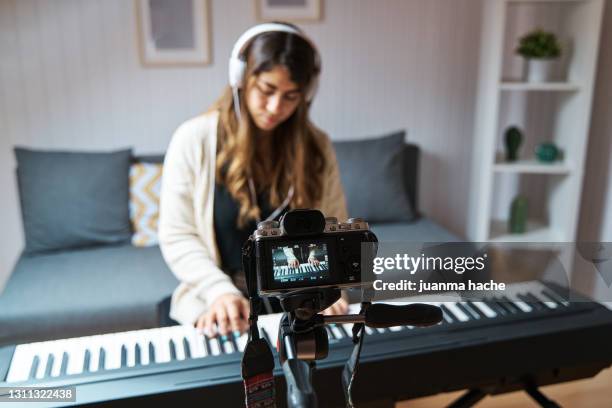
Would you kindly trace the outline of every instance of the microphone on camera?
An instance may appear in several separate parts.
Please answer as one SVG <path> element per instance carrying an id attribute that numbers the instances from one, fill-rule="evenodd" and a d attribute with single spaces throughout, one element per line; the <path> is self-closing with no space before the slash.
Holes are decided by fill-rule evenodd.
<path id="1" fill-rule="evenodd" d="M 443 318 L 442 311 L 439 307 L 427 304 L 418 303 L 406 305 L 391 305 L 390 304 L 373 304 L 368 307 L 365 313 L 365 325 L 374 328 L 384 328 L 396 326 L 430 326 L 439 323 Z"/>

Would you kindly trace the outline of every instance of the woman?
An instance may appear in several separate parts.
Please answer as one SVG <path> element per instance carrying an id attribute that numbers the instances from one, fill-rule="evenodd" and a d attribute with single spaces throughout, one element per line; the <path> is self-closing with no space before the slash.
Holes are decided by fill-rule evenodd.
<path id="1" fill-rule="evenodd" d="M 249 304 L 245 297 L 244 274 L 241 267 L 241 246 L 255 229 L 258 221 L 271 217 L 276 219 L 289 208 L 318 208 L 327 216 L 336 216 L 341 222 L 347 218 L 346 205 L 333 148 L 327 136 L 312 125 L 308 118 L 309 105 L 314 94 L 320 66 L 318 54 L 311 42 L 293 25 L 274 23 L 254 27 L 241 36 L 234 48 L 230 62 L 230 85 L 211 110 L 182 124 L 174 134 L 166 154 L 160 204 L 159 236 L 162 253 L 167 263 L 180 282 L 172 297 L 169 316 L 183 324 L 193 324 L 210 335 L 226 334 L 230 331 L 245 331 L 248 326 Z M 347 302 L 342 298 L 325 313 L 346 313 Z"/>

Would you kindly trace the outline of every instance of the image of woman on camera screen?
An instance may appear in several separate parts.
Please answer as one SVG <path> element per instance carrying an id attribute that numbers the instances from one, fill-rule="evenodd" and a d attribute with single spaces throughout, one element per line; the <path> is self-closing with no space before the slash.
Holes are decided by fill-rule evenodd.
<path id="1" fill-rule="evenodd" d="M 295 26 L 282 23 L 269 23 L 252 27 L 239 38 L 232 51 L 229 66 L 229 85 L 209 111 L 185 122 L 175 131 L 165 156 L 160 205 L 159 233 L 160 247 L 165 260 L 180 282 L 171 298 L 169 320 L 193 325 L 211 335 L 244 332 L 248 327 L 249 306 L 241 260 L 241 247 L 260 221 L 280 218 L 287 210 L 294 208 L 314 208 L 343 222 L 347 217 L 346 203 L 333 147 L 327 135 L 312 124 L 309 118 L 309 108 L 316 91 L 321 65 L 320 57 L 314 44 Z M 344 297 L 326 310 L 327 315 L 345 313 L 348 305 Z M 274 313 L 281 310 L 276 299 L 270 299 Z"/>

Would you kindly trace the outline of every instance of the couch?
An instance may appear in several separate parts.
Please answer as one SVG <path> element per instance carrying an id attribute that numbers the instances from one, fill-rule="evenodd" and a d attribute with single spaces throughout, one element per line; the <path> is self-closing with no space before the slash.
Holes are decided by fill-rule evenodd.
<path id="1" fill-rule="evenodd" d="M 65 250 L 33 255 L 23 254 L 18 261 L 10 278 L 0 298 L 0 345 L 4 345 L 155 327 L 160 320 L 160 303 L 171 294 L 178 282 L 165 264 L 158 246 L 136 247 L 129 243 L 114 245 L 105 245 Z M 402 142 L 401 156 L 404 188 L 413 211 L 413 216 L 410 221 L 377 222 L 371 223 L 371 228 L 382 241 L 452 242 L 460 239 L 423 215 L 418 208 L 418 186 L 419 148 L 412 144 L 406 144 Z M 344 165 L 339 155 L 341 171 Z"/>

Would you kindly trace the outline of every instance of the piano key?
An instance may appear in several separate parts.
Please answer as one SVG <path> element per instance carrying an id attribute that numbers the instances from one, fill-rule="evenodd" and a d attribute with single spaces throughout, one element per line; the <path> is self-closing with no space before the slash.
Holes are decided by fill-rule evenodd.
<path id="1" fill-rule="evenodd" d="M 34 355 L 33 359 L 28 378 L 28 380 L 32 380 L 36 378 L 36 376 L 40 362 L 40 359 L 38 355 Z"/>
<path id="2" fill-rule="evenodd" d="M 531 293 L 532 296 L 540 301 L 550 309 L 556 309 L 558 306 L 557 302 L 551 300 L 547 297 L 544 296 L 540 293 Z"/>
<path id="3" fill-rule="evenodd" d="M 177 360 L 176 351 L 176 347 L 173 339 L 170 339 L 168 342 L 169 351 L 170 357 L 169 355 L 170 361 L 172 361 Z"/>
<path id="4" fill-rule="evenodd" d="M 392 332 L 395 332 L 403 330 L 403 326 L 391 326 L 393 327 L 389 327 L 388 330 Z"/>
<path id="5" fill-rule="evenodd" d="M 55 356 L 53 352 L 49 352 L 45 371 L 43 378 L 47 378 L 51 377 L 51 374 L 53 369 Z"/>
<path id="6" fill-rule="evenodd" d="M 139 343 L 135 343 L 134 348 L 134 366 L 140 366 L 142 363 L 142 355 L 141 357 L 142 351 Z"/>
<path id="7" fill-rule="evenodd" d="M 345 337 L 352 338 L 352 330 L 353 324 L 341 324 L 338 326 L 340 330 L 342 330 L 345 336 Z"/>
<path id="8" fill-rule="evenodd" d="M 82 372 L 89 372 L 91 354 L 90 350 L 84 348 L 84 355 L 82 367 Z"/>
<path id="9" fill-rule="evenodd" d="M 106 352 L 104 347 L 102 346 L 99 347 L 98 360 L 98 370 L 102 371 L 103 370 L 105 369 L 106 363 Z"/>
<path id="10" fill-rule="evenodd" d="M 71 342 L 70 349 L 69 348 L 70 353 L 69 358 L 66 374 L 69 375 L 79 374 L 79 373 L 83 372 L 84 365 L 85 351 L 85 347 L 82 340 L 78 339 L 80 340 Z"/>
<path id="11" fill-rule="evenodd" d="M 521 313 L 523 309 L 521 309 L 516 305 L 506 296 L 500 296 L 499 298 L 500 300 L 506 308 L 511 310 L 512 313 Z"/>
<path id="12" fill-rule="evenodd" d="M 183 337 L 183 341 L 182 341 L 184 353 L 185 355 L 185 359 L 191 359 L 191 350 L 190 343 L 187 337 Z"/>
<path id="13" fill-rule="evenodd" d="M 174 359 L 180 361 L 185 360 L 185 350 L 183 346 L 183 341 L 185 338 L 183 327 L 179 325 L 166 328 L 166 333 L 172 340 L 174 344 L 174 353 L 175 351 Z"/>
<path id="14" fill-rule="evenodd" d="M 243 334 L 237 337 L 236 340 L 237 348 L 239 352 L 243 352 L 246 347 L 246 345 L 248 341 L 248 333 L 243 333 Z"/>
<path id="15" fill-rule="evenodd" d="M 13 357 L 13 363 L 10 368 L 7 377 L 7 382 L 15 382 L 24 381 L 28 379 L 28 375 L 32 364 L 33 357 L 31 352 L 32 346 L 26 344 L 24 345 L 18 345 L 15 349 Z"/>
<path id="16" fill-rule="evenodd" d="M 149 343 L 148 341 L 148 356 L 149 364 L 152 364 L 158 361 L 156 356 L 154 344 L 151 340 Z"/>
<path id="17" fill-rule="evenodd" d="M 494 318 L 498 316 L 499 315 L 484 302 L 478 301 L 472 302 L 474 306 L 476 306 L 486 317 L 490 318 Z"/>
<path id="18" fill-rule="evenodd" d="M 152 342 L 155 352 L 155 363 L 166 363 L 171 361 L 170 349 L 168 340 L 163 334 L 162 329 L 154 329 L 152 335 Z"/>
<path id="19" fill-rule="evenodd" d="M 62 364 L 63 360 L 63 346 L 64 340 L 58 340 L 55 345 L 53 352 L 54 356 L 52 369 L 50 373 L 51 377 L 59 377 L 61 373 Z"/>
<path id="20" fill-rule="evenodd" d="M 209 348 L 210 346 L 210 355 L 216 356 L 222 354 L 222 349 L 219 342 L 218 337 L 210 338 L 212 337 L 207 337 Z"/>
<path id="21" fill-rule="evenodd" d="M 503 309 L 506 313 L 507 314 L 511 315 L 516 313 L 516 310 L 509 305 L 508 303 L 501 301 L 501 299 L 497 297 L 493 297 L 492 300 L 499 308 Z"/>
<path id="22" fill-rule="evenodd" d="M 335 324 L 331 326 L 331 329 L 337 339 L 342 339 L 348 336 L 341 330 L 341 327 Z"/>
<path id="23" fill-rule="evenodd" d="M 535 309 L 538 310 L 547 310 L 548 308 L 540 301 L 536 298 L 535 298 L 528 293 L 524 293 L 522 294 L 518 294 L 519 297 L 526 302 Z"/>
<path id="24" fill-rule="evenodd" d="M 505 316 L 509 314 L 509 313 L 496 302 L 492 300 L 488 299 L 484 300 L 485 305 L 486 304 L 492 309 L 500 316 Z"/>
<path id="25" fill-rule="evenodd" d="M 324 328 L 327 333 L 328 337 L 328 339 L 333 340 L 337 339 L 336 338 L 334 332 L 333 334 L 329 326 L 325 325 Z"/>
<path id="26" fill-rule="evenodd" d="M 229 341 L 229 337 L 227 337 L 231 335 L 226 335 L 218 337 L 220 345 L 220 346 L 225 354 L 231 354 L 235 351 L 234 350 L 232 343 Z"/>
<path id="27" fill-rule="evenodd" d="M 127 367 L 128 361 L 128 349 L 126 345 L 124 344 L 121 345 L 120 358 L 120 367 Z"/>
<path id="28" fill-rule="evenodd" d="M 89 372 L 94 372 L 98 371 L 99 367 L 100 346 L 98 346 L 90 348 L 91 355 L 90 362 Z"/>
<path id="29" fill-rule="evenodd" d="M 473 312 L 478 314 L 480 318 L 487 318 L 487 315 L 471 301 L 467 301 L 466 304 Z"/>
<path id="30" fill-rule="evenodd" d="M 36 375 L 36 379 L 40 380 L 44 378 L 46 369 L 47 361 L 49 354 L 48 352 L 40 350 L 39 353 L 40 360 L 38 368 Z"/>
<path id="31" fill-rule="evenodd" d="M 117 369 L 121 367 L 121 345 L 120 340 L 118 336 L 113 333 L 108 340 L 108 342 L 104 342 L 105 360 L 104 368 L 107 370 Z"/>
<path id="32" fill-rule="evenodd" d="M 453 315 L 457 317 L 459 321 L 464 322 L 466 322 L 470 320 L 469 316 L 467 315 L 457 307 L 456 303 L 452 302 L 446 302 L 446 305 L 449 310 L 453 313 Z"/>
<path id="33" fill-rule="evenodd" d="M 136 343 L 139 347 L 135 349 L 135 361 L 137 357 L 136 353 L 139 352 L 140 361 L 140 365 L 144 366 L 148 365 L 150 360 L 149 357 L 149 342 L 145 333 L 148 333 L 148 330 L 144 332 L 138 332 L 135 338 Z"/>
<path id="34" fill-rule="evenodd" d="M 561 296 L 556 292 L 552 290 L 547 289 L 543 289 L 541 294 L 545 296 L 549 299 L 555 301 L 559 304 L 566 307 L 569 306 L 569 302 Z"/>
<path id="35" fill-rule="evenodd" d="M 204 348 L 205 352 L 205 355 L 210 356 L 212 351 L 209 338 L 205 335 L 200 333 L 199 336 L 202 340 L 202 344 Z"/>
<path id="36" fill-rule="evenodd" d="M 480 319 L 480 315 L 476 312 L 472 310 L 471 309 L 466 303 L 461 302 L 457 302 L 456 304 L 457 308 L 461 310 L 464 314 L 468 316 L 470 320 L 476 320 Z"/>
<path id="37" fill-rule="evenodd" d="M 527 313 L 531 312 L 534 308 L 530 305 L 516 296 L 511 294 L 507 295 L 507 296 L 517 308 L 521 310 L 522 312 Z"/>
<path id="38" fill-rule="evenodd" d="M 67 373 L 67 369 L 69 357 L 68 353 L 65 350 L 62 354 L 62 360 L 61 360 L 59 376 L 65 376 Z"/>
<path id="39" fill-rule="evenodd" d="M 364 326 L 366 334 L 369 335 L 371 335 L 375 333 L 375 331 L 371 328 L 367 326 Z"/>
<path id="40" fill-rule="evenodd" d="M 454 315 L 446 305 L 447 304 L 442 303 L 439 307 L 441 308 L 443 312 L 443 316 L 448 322 L 449 323 L 453 323 L 459 321 L 459 319 L 455 316 Z"/>

